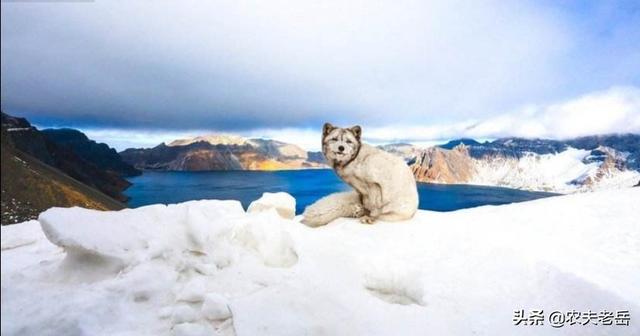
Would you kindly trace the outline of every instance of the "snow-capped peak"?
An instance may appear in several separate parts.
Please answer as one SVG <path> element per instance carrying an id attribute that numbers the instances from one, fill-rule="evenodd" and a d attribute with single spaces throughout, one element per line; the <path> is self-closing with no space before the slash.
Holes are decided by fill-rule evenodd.
<path id="1" fill-rule="evenodd" d="M 209 134 L 211 135 L 198 136 L 190 138 L 182 139 L 175 140 L 165 145 L 170 146 L 184 146 L 198 142 L 206 142 L 213 145 L 243 145 L 247 144 L 247 139 L 243 137 L 235 135 L 229 134 Z"/>

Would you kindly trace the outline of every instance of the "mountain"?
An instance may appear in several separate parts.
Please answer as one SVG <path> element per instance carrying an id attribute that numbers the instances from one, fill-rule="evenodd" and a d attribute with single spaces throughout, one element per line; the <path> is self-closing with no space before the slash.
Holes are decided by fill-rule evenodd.
<path id="1" fill-rule="evenodd" d="M 431 147 L 426 149 L 417 157 L 416 162 L 412 165 L 412 169 L 417 181 L 426 182 L 451 184 L 454 183 L 466 183 L 471 181 L 475 172 L 473 163 L 466 146 L 463 144 L 455 147 L 451 150 L 443 149 L 436 147 Z"/>
<path id="2" fill-rule="evenodd" d="M 124 208 L 123 204 L 108 196 L 100 191 L 69 176 L 65 171 L 56 167 L 79 169 L 83 168 L 81 159 L 66 150 L 62 150 L 49 140 L 39 131 L 30 125 L 26 119 L 13 117 L 2 113 L 1 162 L 1 200 L 2 224 L 10 224 L 36 218 L 40 212 L 54 206 L 63 207 L 80 206 L 88 208 L 104 210 L 115 210 Z M 65 160 L 79 160 L 75 164 Z"/>
<path id="3" fill-rule="evenodd" d="M 103 170 L 114 172 L 124 177 L 136 176 L 142 173 L 129 164 L 125 163 L 115 149 L 111 148 L 106 144 L 102 143 L 98 143 L 90 139 L 83 133 L 74 129 L 63 128 L 61 129 L 45 129 L 40 132 L 48 139 L 55 143 L 60 147 L 73 151 L 81 158 L 93 164 Z"/>
<path id="4" fill-rule="evenodd" d="M 414 163 L 417 157 L 420 153 L 421 149 L 413 145 L 406 143 L 391 143 L 393 144 L 388 144 L 377 146 L 379 148 L 383 150 L 401 157 L 410 165 Z"/>
<path id="5" fill-rule="evenodd" d="M 127 176 L 138 171 L 124 162 L 119 156 L 113 156 L 114 150 L 103 144 L 97 144 L 87 138 L 81 132 L 73 130 L 65 130 L 59 133 L 55 131 L 42 132 L 31 125 L 26 119 L 13 117 L 2 112 L 2 127 L 15 149 L 59 170 L 65 174 L 89 186 L 99 190 L 119 201 L 126 201 L 126 197 L 121 193 L 131 184 L 122 176 Z M 112 159 L 114 163 L 105 163 Z M 68 134 L 74 134 L 70 138 Z"/>
<path id="6" fill-rule="evenodd" d="M 249 139 L 232 135 L 209 135 L 185 139 L 176 140 L 167 144 L 163 143 L 153 148 L 131 148 L 119 153 L 123 160 L 138 169 L 149 170 L 190 171 L 230 170 L 277 170 L 325 167 L 321 153 L 307 152 L 298 146 L 274 140 L 258 139 Z"/>
<path id="7" fill-rule="evenodd" d="M 472 139 L 456 139 L 441 145 L 424 149 L 403 142 L 377 146 L 382 149 L 401 157 L 410 165 L 418 181 L 437 183 L 494 185 L 521 189 L 560 192 L 584 191 L 637 184 L 640 179 L 640 135 L 625 134 L 584 137 L 566 140 L 504 138 L 482 143 Z M 266 170 L 326 167 L 322 152 L 307 152 L 297 146 L 279 141 L 259 139 L 249 139 L 232 135 L 209 135 L 174 141 L 147 149 L 128 149 L 120 153 L 124 161 L 140 169 L 171 170 Z"/>
<path id="8" fill-rule="evenodd" d="M 423 182 L 461 184 L 474 184 L 503 186 L 521 189 L 562 192 L 584 191 L 634 185 L 640 180 L 640 135 L 634 134 L 592 136 L 566 140 L 555 140 L 512 138 L 505 138 L 483 143 L 465 140 L 454 140 L 442 146 L 432 147 L 421 151 L 412 167 L 417 180 Z M 451 144 L 457 145 L 448 150 Z"/>
<path id="9" fill-rule="evenodd" d="M 444 144 L 438 146 L 438 147 L 446 149 L 452 149 L 460 144 L 463 144 L 469 146 L 473 146 L 482 145 L 482 144 L 473 139 L 464 138 L 460 139 L 452 140 Z"/>

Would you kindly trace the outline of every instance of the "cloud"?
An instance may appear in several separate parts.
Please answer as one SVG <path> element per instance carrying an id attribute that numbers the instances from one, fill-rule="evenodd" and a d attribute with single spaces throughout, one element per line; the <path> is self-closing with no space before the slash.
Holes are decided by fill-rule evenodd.
<path id="1" fill-rule="evenodd" d="M 554 138 L 567 138 L 597 134 L 616 133 L 640 133 L 640 89 L 633 87 L 625 87 L 623 88 L 613 88 L 605 91 L 588 94 L 571 100 L 544 106 L 529 106 L 516 113 L 504 115 L 485 121 L 470 129 L 466 134 L 475 135 L 494 136 L 515 135 L 525 137 Z"/>
<path id="2" fill-rule="evenodd" d="M 616 133 L 640 133 L 640 89 L 636 87 L 615 87 L 602 91 L 595 92 L 565 100 L 544 105 L 527 105 L 506 113 L 481 120 L 473 119 L 458 123 L 408 127 L 393 126 L 369 129 L 365 134 L 377 142 L 394 141 L 419 142 L 439 139 L 446 140 L 454 138 L 467 137 L 479 139 L 507 137 L 514 137 L 563 139 L 581 136 Z"/>
<path id="3" fill-rule="evenodd" d="M 40 124 L 113 129 L 172 129 L 176 131 L 203 129 L 244 132 L 268 129 L 314 129 L 327 120 L 345 124 L 359 123 L 380 129 L 388 125 L 454 125 L 471 119 L 484 120 L 526 104 L 542 104 L 616 85 L 640 85 L 639 44 L 631 42 L 640 40 L 638 6 L 631 2 L 605 5 L 565 6 L 550 2 L 526 1 L 488 1 L 478 2 L 437 0 L 433 1 L 333 1 L 311 2 L 289 1 L 226 1 L 46 3 L 2 3 L 2 108 L 8 112 L 23 115 Z"/>
<path id="4" fill-rule="evenodd" d="M 364 125 L 363 136 L 365 141 L 376 145 L 397 142 L 406 142 L 425 147 L 445 142 L 456 138 L 467 137 L 482 141 L 504 137 L 517 137 L 563 139 L 590 135 L 620 133 L 633 133 L 640 134 L 640 89 L 636 87 L 616 87 L 545 105 L 527 105 L 508 113 L 481 120 L 470 119 L 466 121 L 449 124 L 436 124 L 428 126 L 410 126 L 392 125 L 381 127 Z M 206 129 L 186 131 L 156 130 L 88 129 L 82 129 L 90 138 L 107 143 L 120 150 L 131 147 L 152 147 L 164 142 L 225 131 Z M 320 126 L 316 128 L 267 128 L 236 132 L 237 134 L 250 138 L 262 138 L 273 139 L 296 144 L 308 150 L 320 151 Z M 339 126 L 352 126 L 352 124 L 342 124 Z"/>

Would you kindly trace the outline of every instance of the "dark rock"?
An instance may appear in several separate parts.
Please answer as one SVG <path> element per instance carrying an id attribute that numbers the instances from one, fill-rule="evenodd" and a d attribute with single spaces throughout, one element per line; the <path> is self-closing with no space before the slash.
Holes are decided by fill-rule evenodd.
<path id="1" fill-rule="evenodd" d="M 321 153 L 306 152 L 297 146 L 274 140 L 258 139 L 236 139 L 236 143 L 227 144 L 213 143 L 203 140 L 194 142 L 188 139 L 175 141 L 169 145 L 164 143 L 152 148 L 130 148 L 119 153 L 123 160 L 137 168 L 144 170 L 189 171 L 240 170 L 267 170 L 308 168 L 324 166 L 324 159 Z M 205 139 L 208 137 L 199 137 L 198 139 Z"/>
<path id="2" fill-rule="evenodd" d="M 121 191 L 128 186 L 128 182 L 118 176 L 112 176 L 80 158 L 73 152 L 57 146 L 23 118 L 16 118 L 2 113 L 1 148 L 2 158 L 1 163 L 2 195 L 1 200 L 2 224 L 11 224 L 37 218 L 39 213 L 53 206 L 64 207 L 78 206 L 102 210 L 115 210 L 125 208 L 124 204 L 115 200 Z M 111 193 L 114 197 L 107 196 L 107 190 Z M 82 183 L 83 179 L 92 183 Z"/>
<path id="3" fill-rule="evenodd" d="M 130 182 L 123 178 L 120 172 L 100 167 L 100 162 L 94 157 L 90 160 L 86 159 L 75 151 L 75 146 L 67 143 L 59 144 L 34 127 L 25 118 L 18 118 L 2 113 L 2 132 L 7 142 L 17 150 L 61 171 L 65 174 L 89 186 L 99 190 L 118 201 L 125 202 L 128 198 L 121 193 L 130 186 Z M 65 131 L 64 134 L 73 134 L 72 138 L 90 142 L 80 131 Z M 97 145 L 103 149 L 103 146 Z"/>
<path id="4" fill-rule="evenodd" d="M 62 128 L 64 129 L 45 129 L 41 131 L 48 139 L 54 142 L 60 147 L 68 148 L 85 160 L 92 163 L 99 168 L 107 171 L 111 171 L 125 177 L 141 175 L 141 172 L 128 163 L 124 162 L 116 150 L 103 143 L 98 143 L 90 139 L 83 133 L 74 129 Z"/>

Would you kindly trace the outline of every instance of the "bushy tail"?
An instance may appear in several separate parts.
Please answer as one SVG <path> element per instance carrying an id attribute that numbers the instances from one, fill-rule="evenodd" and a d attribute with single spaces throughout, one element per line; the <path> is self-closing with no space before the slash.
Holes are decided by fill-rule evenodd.
<path id="1" fill-rule="evenodd" d="M 361 203 L 359 194 L 354 191 L 350 191 L 331 194 L 322 198 L 306 208 L 303 214 L 303 218 L 301 222 L 309 226 L 314 227 L 324 225 L 340 217 L 361 217 L 364 213 L 364 209 Z"/>

